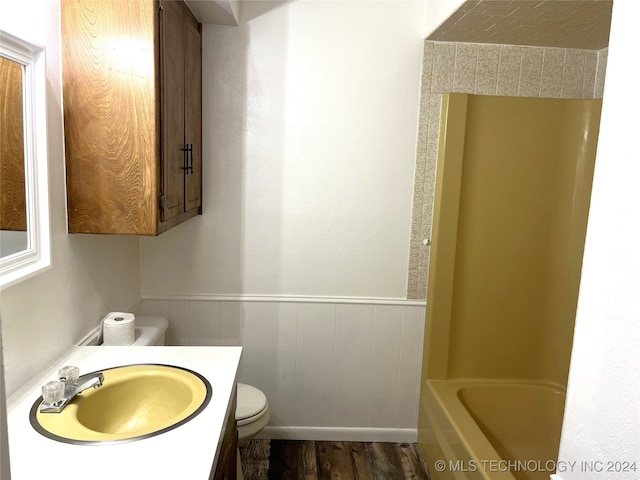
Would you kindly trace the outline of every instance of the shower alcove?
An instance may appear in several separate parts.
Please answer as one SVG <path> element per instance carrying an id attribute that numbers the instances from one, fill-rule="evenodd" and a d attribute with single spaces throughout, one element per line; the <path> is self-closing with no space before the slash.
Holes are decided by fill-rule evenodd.
<path id="1" fill-rule="evenodd" d="M 585 233 L 602 100 L 528 98 L 448 94 L 443 96 L 427 310 L 427 322 L 419 433 L 419 442 L 434 479 L 546 480 L 553 471 L 558 452 Z"/>
<path id="2" fill-rule="evenodd" d="M 557 460 L 569 367 L 605 75 L 612 0 L 585 2 L 546 0 L 539 2 L 503 2 L 468 0 L 425 40 L 407 297 L 427 300 L 417 442 L 434 480 L 548 480 Z"/>

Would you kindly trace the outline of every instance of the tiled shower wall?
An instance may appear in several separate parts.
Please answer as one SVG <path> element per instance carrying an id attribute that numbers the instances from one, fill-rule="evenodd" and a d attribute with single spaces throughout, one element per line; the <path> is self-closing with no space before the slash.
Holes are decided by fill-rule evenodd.
<path id="1" fill-rule="evenodd" d="M 376 441 L 416 441 L 418 404 L 425 306 L 409 304 L 336 303 L 331 299 L 321 302 L 270 299 L 251 301 L 243 299 L 222 300 L 202 299 L 144 299 L 139 310 L 144 314 L 158 314 L 169 318 L 167 345 L 243 345 L 239 381 L 254 385 L 264 391 L 269 401 L 271 419 L 264 436 L 289 438 Z"/>
<path id="2" fill-rule="evenodd" d="M 414 187 L 413 208 L 407 295 L 409 299 L 426 299 L 434 195 L 442 93 L 452 92 L 485 95 L 558 98 L 602 98 L 607 55 L 607 48 L 599 51 L 557 48 L 426 41 L 424 50 L 421 101 Z"/>

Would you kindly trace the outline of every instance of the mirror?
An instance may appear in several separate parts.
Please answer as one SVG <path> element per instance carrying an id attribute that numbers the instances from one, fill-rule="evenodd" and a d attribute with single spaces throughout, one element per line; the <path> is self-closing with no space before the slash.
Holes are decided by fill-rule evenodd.
<path id="1" fill-rule="evenodd" d="M 2 101 L 0 111 L 0 257 L 5 257 L 28 248 L 25 196 L 24 141 L 23 114 L 23 65 L 4 57 L 0 57 L 0 97 Z"/>
<path id="2" fill-rule="evenodd" d="M 50 266 L 50 244 L 47 161 L 46 100 L 46 78 L 44 49 L 0 30 L 0 96 L 1 100 L 0 117 L 0 288 L 12 285 Z"/>

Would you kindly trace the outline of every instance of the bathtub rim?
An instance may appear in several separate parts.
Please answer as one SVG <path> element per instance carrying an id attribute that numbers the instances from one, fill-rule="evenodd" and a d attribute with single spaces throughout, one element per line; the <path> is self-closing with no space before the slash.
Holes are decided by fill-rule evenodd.
<path id="1" fill-rule="evenodd" d="M 474 460 L 478 465 L 480 461 L 499 461 L 504 460 L 499 454 L 484 433 L 460 398 L 459 393 L 463 388 L 497 386 L 532 387 L 546 389 L 566 393 L 566 389 L 555 383 L 546 381 L 513 379 L 465 379 L 431 380 L 427 379 L 425 383 L 425 399 L 423 410 L 428 419 L 429 429 L 424 434 L 442 438 L 448 437 L 446 433 L 442 431 L 435 417 L 439 413 L 445 417 L 456 436 L 456 440 L 463 446 L 469 458 L 449 458 L 446 451 L 452 451 L 451 442 L 443 446 L 438 440 L 438 445 L 446 455 L 442 460 L 449 462 Z M 479 467 L 477 473 L 485 480 L 517 480 L 515 476 L 509 472 L 486 471 Z M 429 458 L 423 448 L 423 454 L 430 468 L 437 459 Z M 453 472 L 453 477 L 462 480 L 469 478 L 460 472 Z M 432 406 L 434 402 L 440 412 L 432 412 Z M 438 478 L 437 471 L 435 475 L 431 472 L 434 479 Z"/>

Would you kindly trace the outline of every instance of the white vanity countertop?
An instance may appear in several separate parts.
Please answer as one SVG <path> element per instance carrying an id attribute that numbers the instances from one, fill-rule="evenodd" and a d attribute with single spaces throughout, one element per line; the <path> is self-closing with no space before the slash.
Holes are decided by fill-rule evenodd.
<path id="1" fill-rule="evenodd" d="M 209 479 L 218 456 L 231 394 L 235 385 L 242 347 L 74 347 L 29 381 L 8 400 L 8 422 L 10 457 L 12 480 L 33 480 L 39 478 L 88 479 L 95 480 L 179 479 L 202 480 Z M 58 442 L 45 437 L 34 430 L 29 421 L 30 409 L 41 394 L 41 386 L 48 381 L 57 379 L 57 369 L 65 365 L 78 365 L 81 374 L 117 366 L 138 363 L 155 363 L 179 366 L 192 370 L 206 377 L 212 386 L 212 397 L 207 407 L 197 416 L 190 421 L 172 430 L 143 440 L 117 444 L 95 445 L 76 445 Z"/>

